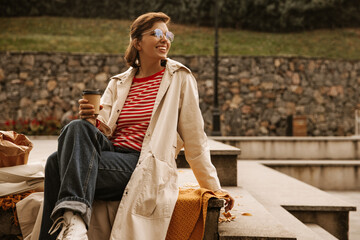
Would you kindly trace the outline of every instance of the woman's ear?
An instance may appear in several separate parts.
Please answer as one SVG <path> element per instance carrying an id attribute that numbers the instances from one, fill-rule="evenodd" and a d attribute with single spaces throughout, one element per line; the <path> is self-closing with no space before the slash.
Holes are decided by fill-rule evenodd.
<path id="1" fill-rule="evenodd" d="M 134 39 L 133 42 L 133 46 L 134 46 L 136 50 L 141 51 L 141 45 L 139 41 L 137 40 L 139 39 Z"/>

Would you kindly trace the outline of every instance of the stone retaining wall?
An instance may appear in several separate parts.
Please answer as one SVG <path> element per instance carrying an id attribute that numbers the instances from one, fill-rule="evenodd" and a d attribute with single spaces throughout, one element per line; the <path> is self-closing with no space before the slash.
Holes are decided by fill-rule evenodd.
<path id="1" fill-rule="evenodd" d="M 219 64 L 219 100 L 221 116 L 221 130 L 223 135 L 228 136 L 236 135 L 245 136 L 286 136 L 290 127 L 289 116 L 306 116 L 306 130 L 308 136 L 341 136 L 354 134 L 354 109 L 360 109 L 360 61 L 348 61 L 283 57 L 221 57 Z M 126 69 L 122 55 L 104 54 L 86 54 L 15 52 L 11 53 L 0 52 L 0 124 L 4 124 L 8 119 L 35 119 L 42 120 L 50 117 L 65 122 L 77 115 L 77 101 L 81 96 L 81 91 L 86 88 L 95 88 L 104 89 L 110 76 L 114 75 Z M 200 98 L 200 105 L 205 121 L 206 133 L 211 134 L 213 91 L 213 58 L 206 56 L 173 56 L 172 58 L 185 64 L 192 70 L 198 82 Z"/>

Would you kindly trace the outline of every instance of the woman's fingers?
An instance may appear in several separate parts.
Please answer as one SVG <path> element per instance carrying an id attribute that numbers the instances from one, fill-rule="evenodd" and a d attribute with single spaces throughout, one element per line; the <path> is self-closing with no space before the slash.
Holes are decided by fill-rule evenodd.
<path id="1" fill-rule="evenodd" d="M 84 119 L 89 118 L 95 118 L 94 110 L 82 110 L 80 111 L 79 112 L 80 118 Z"/>
<path id="2" fill-rule="evenodd" d="M 94 105 L 88 103 L 88 100 L 84 99 L 81 99 L 77 102 L 79 102 L 79 115 L 81 119 L 95 118 L 95 112 Z"/>
<path id="3" fill-rule="evenodd" d="M 225 199 L 226 201 L 225 208 L 225 212 L 227 212 L 231 210 L 234 206 L 234 202 L 235 202 L 234 198 L 232 198 L 229 194 L 229 198 Z"/>
<path id="4" fill-rule="evenodd" d="M 94 106 L 90 104 L 85 104 L 87 105 L 80 105 L 79 108 L 79 114 L 81 118 L 95 117 L 94 112 L 95 114 L 95 111 Z"/>
<path id="5" fill-rule="evenodd" d="M 229 194 L 229 192 L 223 189 L 220 189 L 215 192 L 216 193 L 221 193 L 226 194 L 230 197 L 226 198 L 225 199 L 225 212 L 227 212 L 231 210 L 234 206 L 235 201 L 233 197 Z"/>
<path id="6" fill-rule="evenodd" d="M 78 102 L 80 105 L 83 104 L 89 103 L 88 102 L 88 100 L 86 99 L 79 99 Z"/>
<path id="7" fill-rule="evenodd" d="M 80 104 L 79 107 L 80 110 L 85 110 L 94 109 L 95 111 L 94 105 L 90 104 Z"/>

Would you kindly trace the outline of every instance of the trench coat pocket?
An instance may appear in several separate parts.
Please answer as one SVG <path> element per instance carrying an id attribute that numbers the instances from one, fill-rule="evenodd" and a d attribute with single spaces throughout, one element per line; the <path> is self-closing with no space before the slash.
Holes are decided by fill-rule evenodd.
<path id="1" fill-rule="evenodd" d="M 170 218 L 172 213 L 172 206 L 174 202 L 173 196 L 176 196 L 175 200 L 176 202 L 177 194 L 176 175 L 174 175 L 174 170 L 166 163 L 153 157 L 154 168 L 153 171 L 147 171 L 145 174 L 143 184 L 137 197 L 132 213 L 139 216 L 151 219 L 162 218 Z"/>

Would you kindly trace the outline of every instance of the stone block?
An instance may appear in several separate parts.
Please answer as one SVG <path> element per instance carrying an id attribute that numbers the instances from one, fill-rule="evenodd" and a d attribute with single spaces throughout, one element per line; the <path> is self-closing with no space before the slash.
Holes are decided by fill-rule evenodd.
<path id="1" fill-rule="evenodd" d="M 221 185 L 226 186 L 237 186 L 237 158 L 241 151 L 240 149 L 218 142 L 211 140 L 209 140 L 211 160 L 217 171 L 218 175 Z M 183 151 L 181 151 L 178 156 L 176 160 L 177 166 L 179 168 L 188 168 L 190 167 L 186 160 L 185 156 Z"/>

